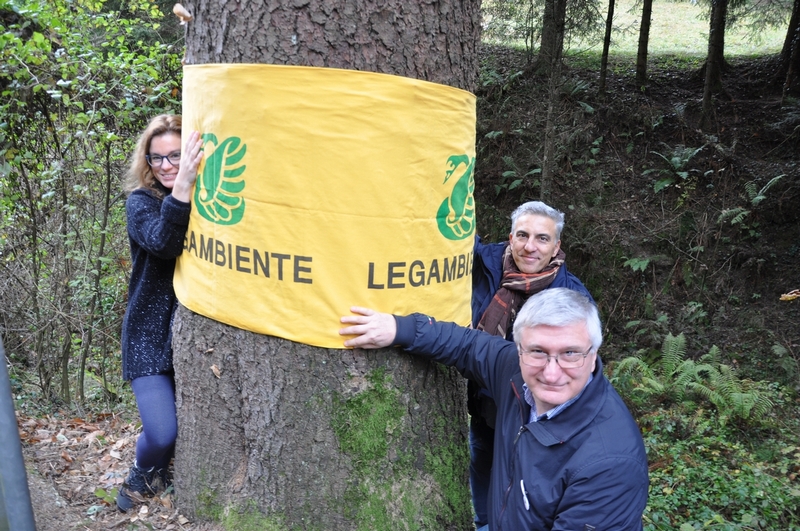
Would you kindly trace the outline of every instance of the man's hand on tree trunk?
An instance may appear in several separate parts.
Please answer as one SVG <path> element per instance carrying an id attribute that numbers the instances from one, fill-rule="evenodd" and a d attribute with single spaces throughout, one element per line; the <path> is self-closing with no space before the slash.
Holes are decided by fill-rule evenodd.
<path id="1" fill-rule="evenodd" d="M 352 325 L 340 329 L 339 334 L 345 336 L 357 336 L 344 342 L 344 346 L 362 348 L 380 348 L 390 346 L 395 339 L 397 328 L 395 318 L 390 314 L 377 312 L 367 308 L 354 306 L 349 309 L 356 315 L 341 317 L 341 323 Z"/>

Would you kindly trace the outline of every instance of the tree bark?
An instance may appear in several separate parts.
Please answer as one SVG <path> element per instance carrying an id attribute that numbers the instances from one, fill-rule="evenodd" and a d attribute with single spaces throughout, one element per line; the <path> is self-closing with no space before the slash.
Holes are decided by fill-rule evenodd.
<path id="1" fill-rule="evenodd" d="M 781 75 L 785 74 L 788 68 L 793 46 L 800 30 L 800 0 L 794 0 L 792 12 L 790 17 L 787 31 L 780 55 L 782 70 Z"/>
<path id="2" fill-rule="evenodd" d="M 468 529 L 471 524 L 468 483 L 468 455 L 464 380 L 454 370 L 390 349 L 375 351 L 323 349 L 229 327 L 180 307 L 175 318 L 173 342 L 179 429 L 175 463 L 176 497 L 183 514 L 235 524 L 237 518 L 256 519 L 260 529 Z M 262 63 L 330 67 L 395 74 L 473 90 L 478 73 L 479 1 L 441 1 L 289 0 L 253 1 L 200 0 L 184 6 L 195 16 L 186 29 L 186 64 L 221 63 Z M 317 323 L 311 314 L 304 326 L 330 326 L 336 323 Z"/>
<path id="3" fill-rule="evenodd" d="M 712 92 L 717 93 L 723 90 L 722 79 L 722 74 L 726 69 L 726 65 L 724 56 L 725 42 L 725 36 L 728 6 L 729 0 L 716 0 L 713 4 L 711 20 L 711 27 L 709 37 L 710 42 L 708 63 L 711 67 Z"/>
<path id="4" fill-rule="evenodd" d="M 641 88 L 647 85 L 647 63 L 649 40 L 649 33 L 651 24 L 652 12 L 652 4 L 653 0 L 644 0 L 643 3 L 638 45 L 636 67 L 636 74 L 635 78 L 637 88 Z"/>
<path id="5" fill-rule="evenodd" d="M 545 202 L 549 202 L 553 180 L 556 172 L 555 166 L 556 162 L 556 144 L 558 136 L 557 116 L 561 94 L 560 89 L 562 82 L 561 58 L 560 53 L 549 77 L 547 110 L 544 134 L 544 139 L 540 193 L 539 199 Z"/>
<path id="6" fill-rule="evenodd" d="M 548 102 L 545 126 L 541 176 L 539 198 L 544 201 L 548 199 L 555 170 L 556 144 L 557 133 L 556 128 L 556 116 L 560 95 L 558 88 L 561 83 L 561 66 L 566 18 L 566 0 L 545 0 L 540 51 L 537 68 L 538 72 L 548 77 Z"/>
<path id="7" fill-rule="evenodd" d="M 602 96 L 605 92 L 606 86 L 607 68 L 611 37 L 613 25 L 613 20 L 615 5 L 615 0 L 609 0 L 608 13 L 607 11 L 606 23 L 601 60 L 600 75 L 598 91 Z"/>
<path id="8" fill-rule="evenodd" d="M 781 63 L 779 74 L 779 78 L 783 82 L 782 99 L 794 94 L 800 93 L 800 81 L 798 81 L 798 72 L 800 72 L 800 0 L 794 0 L 793 9 L 783 47 L 780 55 Z"/>
<path id="9" fill-rule="evenodd" d="M 540 182 L 540 200 L 547 201 L 550 195 L 552 181 L 555 174 L 557 129 L 557 123 L 556 116 L 558 111 L 561 94 L 563 45 L 565 32 L 567 0 L 545 0 L 545 8 L 543 18 L 543 26 L 538 69 L 539 73 L 546 75 L 548 79 L 548 102 L 544 136 L 542 167 Z"/>
<path id="10" fill-rule="evenodd" d="M 711 130 L 714 124 L 713 99 L 713 94 L 718 93 L 722 90 L 722 81 L 721 77 L 722 69 L 721 61 L 724 61 L 724 40 L 725 22 L 727 11 L 728 0 L 712 0 L 712 6 L 707 60 L 705 66 L 704 89 L 703 93 L 701 127 L 704 130 Z"/>
<path id="11" fill-rule="evenodd" d="M 478 70 L 477 50 L 480 28 L 480 0 L 446 0 L 441 2 L 386 0 L 377 3 L 366 0 L 272 0 L 268 2 L 245 0 L 230 3 L 223 0 L 198 0 L 187 5 L 195 19 L 187 25 L 185 64 L 223 63 L 267 63 L 339 68 L 401 75 L 470 90 L 475 86 Z"/>
<path id="12" fill-rule="evenodd" d="M 540 74 L 549 75 L 554 71 L 557 62 L 561 61 L 565 31 L 567 0 L 545 0 L 545 4 L 543 18 L 541 42 L 537 69 Z"/>

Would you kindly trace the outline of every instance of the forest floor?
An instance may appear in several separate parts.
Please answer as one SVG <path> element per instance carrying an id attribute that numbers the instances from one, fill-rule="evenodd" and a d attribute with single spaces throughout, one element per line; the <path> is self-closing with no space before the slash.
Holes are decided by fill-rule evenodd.
<path id="1" fill-rule="evenodd" d="M 558 142 L 559 175 L 546 200 L 567 214 L 567 228 L 562 238 L 571 270 L 581 278 L 599 302 L 606 328 L 606 355 L 611 358 L 659 345 L 666 332 L 688 334 L 696 356 L 715 344 L 753 377 L 779 376 L 783 382 L 797 385 L 797 361 L 800 356 L 800 301 L 780 301 L 781 294 L 800 287 L 800 175 L 800 106 L 781 104 L 779 84 L 770 81 L 776 58 L 736 60 L 724 79 L 726 94 L 717 101 L 717 129 L 712 135 L 696 127 L 703 89 L 701 79 L 654 57 L 647 91 L 638 90 L 633 84 L 633 69 L 612 65 L 605 99 L 596 95 L 597 72 L 572 66 L 566 74 L 571 84 L 562 101 L 564 127 Z M 189 521 L 173 503 L 171 494 L 152 499 L 130 514 L 119 513 L 107 493 L 120 486 L 133 459 L 137 430 L 135 412 L 74 418 L 74 412 L 29 417 L 22 411 L 18 418 L 38 531 L 135 529 L 216 531 L 223 528 Z M 541 152 L 546 97 L 542 97 L 543 81 L 528 71 L 523 52 L 487 47 L 483 53 L 479 102 L 476 186 L 480 233 L 489 240 L 506 239 L 510 211 L 524 200 L 539 199 L 540 188 L 531 178 L 514 187 L 511 179 L 536 168 Z M 777 175 L 785 175 L 757 206 L 750 201 L 744 183 L 755 182 L 759 189 Z M 717 218 L 726 209 L 739 207 L 748 211 L 740 224 L 720 223 Z M 642 174 L 648 169 L 664 169 L 666 161 L 652 153 L 678 159 L 674 172 Z M 653 190 L 658 176 L 673 178 L 674 182 L 659 193 Z M 680 148 L 698 150 L 688 161 Z"/>
<path id="2" fill-rule="evenodd" d="M 155 497 L 128 513 L 121 513 L 116 510 L 114 499 L 109 493 L 120 487 L 134 458 L 137 429 L 136 423 L 116 415 L 100 415 L 90 419 L 54 415 L 42 418 L 18 416 L 33 508 L 38 531 L 154 529 L 165 530 L 195 530 L 216 531 L 216 526 L 194 525 L 174 507 L 172 492 Z"/>

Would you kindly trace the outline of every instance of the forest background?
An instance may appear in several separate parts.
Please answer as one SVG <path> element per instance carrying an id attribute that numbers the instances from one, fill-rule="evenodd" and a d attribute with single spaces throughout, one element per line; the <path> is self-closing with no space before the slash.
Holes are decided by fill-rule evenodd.
<path id="1" fill-rule="evenodd" d="M 607 4 L 564 0 L 563 46 L 546 47 L 541 19 L 546 3 L 504 0 L 483 3 L 484 33 L 478 94 L 476 193 L 479 235 L 492 242 L 507 238 L 510 211 L 522 201 L 541 198 L 568 214 L 562 241 L 571 267 L 598 300 L 605 328 L 604 356 L 611 377 L 633 411 L 645 437 L 651 468 L 650 501 L 645 516 L 645 529 L 800 529 L 800 369 L 800 301 L 780 296 L 800 287 L 800 108 L 796 72 L 798 1 L 658 2 L 652 5 L 652 23 L 642 44 L 645 3 L 617 2 L 607 55 L 603 51 Z M 119 377 L 119 330 L 125 305 L 129 264 L 121 178 L 135 139 L 151 115 L 180 111 L 182 31 L 167 2 L 94 0 L 37 2 L 0 0 L 0 156 L 0 328 L 32 484 L 49 486 L 48 499 L 36 506 L 40 529 L 105 529 L 124 524 L 130 528 L 199 529 L 171 506 L 169 495 L 133 517 L 115 514 L 112 499 L 130 458 L 136 431 L 136 411 L 129 388 Z M 715 49 L 709 26 L 721 3 L 726 5 L 723 55 L 711 77 L 705 64 Z M 224 516 L 220 529 L 247 529 L 247 522 Z"/>

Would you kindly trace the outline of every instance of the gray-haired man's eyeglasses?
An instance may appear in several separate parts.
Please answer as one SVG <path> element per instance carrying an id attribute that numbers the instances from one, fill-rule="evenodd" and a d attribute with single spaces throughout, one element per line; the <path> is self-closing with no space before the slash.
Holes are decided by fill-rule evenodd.
<path id="1" fill-rule="evenodd" d="M 554 359 L 559 366 L 564 369 L 579 368 L 583 366 L 586 357 L 592 350 L 591 346 L 584 352 L 568 351 L 555 355 L 551 355 L 541 350 L 536 349 L 528 351 L 523 349 L 520 345 L 518 349 L 523 363 L 528 366 L 535 367 L 544 367 L 548 364 L 550 359 Z"/>

